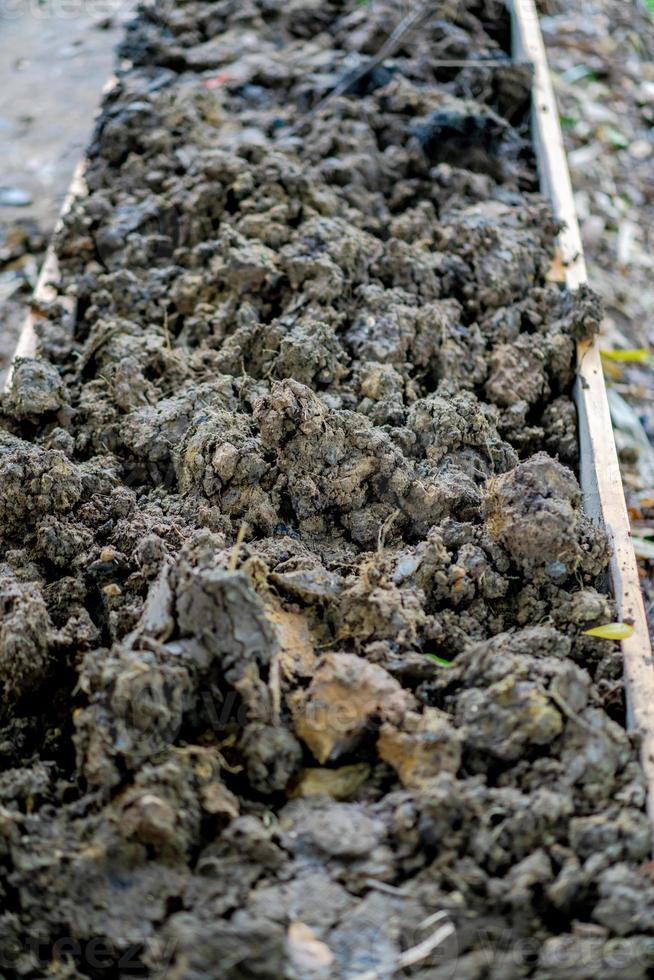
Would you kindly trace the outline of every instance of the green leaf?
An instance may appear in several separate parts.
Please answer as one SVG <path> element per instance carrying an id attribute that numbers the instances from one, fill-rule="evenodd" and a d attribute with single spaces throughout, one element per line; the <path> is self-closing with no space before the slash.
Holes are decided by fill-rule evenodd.
<path id="1" fill-rule="evenodd" d="M 603 129 L 603 135 L 618 149 L 626 149 L 629 145 L 629 141 L 625 135 L 615 128 L 610 126 L 605 126 Z"/>
<path id="2" fill-rule="evenodd" d="M 453 662 L 440 657 L 434 654 L 426 653 L 425 656 L 440 666 L 449 667 L 453 665 Z"/>
<path id="3" fill-rule="evenodd" d="M 582 64 L 579 64 L 571 67 L 562 73 L 561 78 L 564 83 L 571 85 L 583 80 L 596 80 L 597 76 L 595 72 L 587 66 Z"/>
<path id="4" fill-rule="evenodd" d="M 576 117 L 565 115 L 560 115 L 560 124 L 562 129 L 567 130 L 573 130 L 580 120 Z M 654 0 L 651 1 L 654 3 Z"/>
<path id="5" fill-rule="evenodd" d="M 626 623 L 618 622 L 614 622 L 595 627 L 584 631 L 584 635 L 587 635 L 609 640 L 621 640 L 626 639 L 632 635 L 634 631 L 633 626 Z"/>
<path id="6" fill-rule="evenodd" d="M 651 359 L 652 355 L 647 349 L 641 348 L 629 349 L 601 350 L 601 357 L 609 361 L 624 363 L 646 363 Z"/>

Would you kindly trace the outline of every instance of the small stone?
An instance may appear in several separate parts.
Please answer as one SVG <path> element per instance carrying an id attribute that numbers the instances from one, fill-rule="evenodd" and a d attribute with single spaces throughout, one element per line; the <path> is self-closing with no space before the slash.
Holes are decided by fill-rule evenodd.
<path id="1" fill-rule="evenodd" d="M 325 656 L 317 668 L 309 688 L 293 704 L 296 734 L 309 748 L 321 764 L 338 757 L 355 746 L 375 717 L 390 721 L 398 721 L 411 705 L 411 697 L 387 671 L 353 654 L 331 653 Z"/>
<path id="2" fill-rule="evenodd" d="M 33 203 L 33 198 L 28 192 L 21 188 L 13 186 L 4 186 L 0 188 L 0 205 L 16 207 L 23 207 L 28 206 Z"/>
<path id="3" fill-rule="evenodd" d="M 411 711 L 405 718 L 401 730 L 388 723 L 382 727 L 377 746 L 380 757 L 394 768 L 403 785 L 410 789 L 423 789 L 430 779 L 442 772 L 456 773 L 461 763 L 461 737 L 449 722 L 445 714 L 434 708 L 426 708 L 421 716 Z"/>
<path id="4" fill-rule="evenodd" d="M 646 139 L 641 139 L 633 141 L 629 148 L 629 152 L 632 157 L 638 160 L 644 160 L 650 156 L 654 147 L 651 141 Z"/>
<path id="5" fill-rule="evenodd" d="M 308 971 L 327 970 L 333 962 L 333 955 L 327 945 L 318 939 L 312 929 L 300 920 L 289 924 L 286 940 L 286 946 L 289 957 L 294 966 L 304 974 Z"/>
<path id="6" fill-rule="evenodd" d="M 174 837 L 176 819 L 174 810 L 169 802 L 153 794 L 147 793 L 136 800 L 126 811 L 123 816 L 123 828 L 128 835 L 133 836 L 143 843 L 161 846 L 171 842 Z"/>

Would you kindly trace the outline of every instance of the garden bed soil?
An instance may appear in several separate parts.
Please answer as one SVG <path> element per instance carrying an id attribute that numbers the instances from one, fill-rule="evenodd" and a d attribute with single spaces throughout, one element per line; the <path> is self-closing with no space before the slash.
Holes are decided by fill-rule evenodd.
<path id="1" fill-rule="evenodd" d="M 0 567 L 0 895 L 0 944 L 8 976 L 223 978 L 524 978 L 646 978 L 654 967 L 654 888 L 638 744 L 625 730 L 620 649 L 584 631 L 614 618 L 606 588 L 607 543 L 582 512 L 572 388 L 577 340 L 598 330 L 600 306 L 587 288 L 572 295 L 547 281 L 558 228 L 539 193 L 528 131 L 530 70 L 510 62 L 509 17 L 497 3 L 445 5 L 405 36 L 393 56 L 361 73 L 405 12 L 401 3 L 226 2 L 147 5 L 126 33 L 118 84 L 106 98 L 89 153 L 88 195 L 75 202 L 56 241 L 63 298 L 36 312 L 41 356 L 19 362 L 3 404 L 0 454 L 3 561 Z M 443 923 L 446 912 L 452 933 L 408 970 L 406 955 Z"/>

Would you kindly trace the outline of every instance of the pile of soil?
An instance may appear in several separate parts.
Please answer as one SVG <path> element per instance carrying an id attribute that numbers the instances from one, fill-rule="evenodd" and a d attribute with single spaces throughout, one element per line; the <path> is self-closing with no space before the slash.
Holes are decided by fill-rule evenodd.
<path id="1" fill-rule="evenodd" d="M 75 204 L 56 243 L 63 276 L 61 296 L 37 319 L 42 356 L 19 362 L 3 405 L 0 452 L 3 561 L 0 567 L 0 947 L 6 976 L 365 979 L 646 978 L 654 967 L 654 893 L 638 746 L 626 732 L 619 649 L 583 631 L 614 618 L 604 589 L 607 541 L 585 517 L 577 478 L 573 382 L 575 340 L 598 329 L 599 306 L 589 290 L 572 295 L 546 283 L 557 227 L 538 192 L 528 130 L 530 72 L 511 63 L 508 16 L 494 0 L 439 7 L 379 66 L 372 58 L 406 11 L 398 0 L 162 2 L 145 7 L 128 32 L 121 55 L 130 61 L 104 106 L 90 152 L 89 195 Z M 431 952 L 429 938 L 447 916 L 453 931 Z"/>

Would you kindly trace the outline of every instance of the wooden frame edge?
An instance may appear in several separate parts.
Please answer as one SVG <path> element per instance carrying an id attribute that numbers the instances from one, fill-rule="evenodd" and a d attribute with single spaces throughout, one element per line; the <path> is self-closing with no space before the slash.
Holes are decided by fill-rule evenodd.
<path id="1" fill-rule="evenodd" d="M 610 577 L 619 620 L 633 624 L 633 635 L 621 642 L 627 705 L 627 726 L 641 735 L 641 755 L 647 790 L 647 811 L 654 831 L 654 668 L 649 633 L 611 420 L 598 343 L 595 339 L 579 343 L 577 349 L 577 376 L 575 395 L 579 424 L 580 476 L 586 512 L 591 519 L 605 528 L 611 546 Z M 512 16 L 514 57 L 531 62 L 534 72 L 532 95 L 532 125 L 542 190 L 551 201 L 555 216 L 565 223 L 557 241 L 566 285 L 574 290 L 588 280 L 571 182 L 552 82 L 534 0 L 508 0 Z"/>
<path id="2" fill-rule="evenodd" d="M 8 368 L 3 388 L 8 391 L 12 383 L 15 361 L 19 358 L 35 356 L 37 351 L 37 337 L 34 325 L 38 314 L 34 312 L 37 305 L 49 302 L 59 297 L 58 286 L 60 279 L 58 262 L 52 240 L 48 246 L 33 294 L 31 308 L 25 317 L 11 361 Z M 53 236 L 61 229 L 65 217 L 75 199 L 87 193 L 84 178 L 87 162 L 85 157 L 78 164 L 74 172 L 72 180 L 62 206 Z"/>

